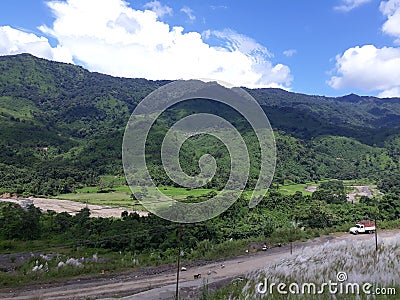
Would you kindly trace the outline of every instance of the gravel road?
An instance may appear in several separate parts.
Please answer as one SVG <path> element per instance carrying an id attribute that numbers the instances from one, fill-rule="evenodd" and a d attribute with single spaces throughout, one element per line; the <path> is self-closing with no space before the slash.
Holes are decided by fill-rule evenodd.
<path id="1" fill-rule="evenodd" d="M 60 283 L 22 287 L 14 289 L 0 289 L 0 298 L 20 300 L 33 299 L 52 299 L 56 300 L 67 299 L 110 299 L 121 298 L 125 300 L 138 299 L 144 300 L 167 299 L 174 299 L 175 292 L 176 272 L 175 266 L 171 265 L 143 268 L 127 273 L 115 275 L 107 275 L 71 280 Z M 203 286 L 205 282 L 209 284 L 222 285 L 240 276 L 262 268 L 267 264 L 276 262 L 291 255 L 289 246 L 283 246 L 265 251 L 229 259 L 221 260 L 209 263 L 205 262 L 186 264 L 187 271 L 180 273 L 181 296 L 186 297 L 195 290 Z M 299 252 L 302 247 L 311 247 L 315 245 L 322 245 L 327 242 L 334 243 L 345 240 L 351 242 L 374 239 L 374 235 L 362 235 L 354 236 L 347 233 L 338 233 L 303 242 L 294 242 L 293 253 Z M 379 231 L 379 242 L 390 238 L 394 235 L 400 234 L 400 230 Z M 201 274 L 201 278 L 194 279 L 194 274 Z"/>

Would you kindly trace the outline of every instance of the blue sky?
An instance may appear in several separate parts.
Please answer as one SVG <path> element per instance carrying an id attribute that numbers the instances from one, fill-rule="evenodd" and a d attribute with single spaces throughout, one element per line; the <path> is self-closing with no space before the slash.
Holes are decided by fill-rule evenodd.
<path id="1" fill-rule="evenodd" d="M 218 1 L 200 0 L 193 1 L 171 0 L 160 1 L 138 0 L 72 0 L 56 1 L 2 0 L 0 6 L 0 55 L 28 52 L 44 58 L 81 65 L 90 70 L 123 77 L 141 77 L 152 79 L 209 78 L 223 80 L 239 86 L 256 87 L 279 87 L 295 92 L 331 96 L 337 96 L 352 93 L 385 97 L 400 96 L 400 0 L 300 0 Z"/>

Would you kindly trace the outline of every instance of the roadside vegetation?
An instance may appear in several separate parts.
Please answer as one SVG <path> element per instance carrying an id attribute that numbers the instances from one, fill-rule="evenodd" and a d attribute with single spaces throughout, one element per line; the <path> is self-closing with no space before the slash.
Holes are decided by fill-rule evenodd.
<path id="1" fill-rule="evenodd" d="M 121 218 L 91 218 L 89 210 L 85 208 L 74 216 L 65 213 L 43 212 L 33 206 L 29 206 L 25 209 L 13 203 L 0 203 L 0 252 L 10 259 L 0 273 L 2 286 L 19 285 L 29 281 L 40 282 L 71 276 L 106 273 L 128 270 L 144 266 L 175 263 L 178 249 L 178 225 L 159 218 L 151 213 L 149 217 L 140 217 L 134 213 L 123 213 Z M 201 223 L 184 225 L 182 237 L 182 261 L 201 261 L 246 254 L 246 250 L 259 251 L 265 243 L 269 248 L 286 244 L 296 240 L 304 240 L 332 232 L 345 231 L 356 221 L 377 216 L 379 229 L 400 227 L 400 196 L 388 193 L 379 198 L 362 197 L 358 203 L 349 202 L 341 196 L 344 191 L 343 183 L 336 181 L 326 181 L 319 193 L 315 192 L 311 195 L 304 195 L 300 192 L 290 195 L 284 195 L 276 191 L 270 191 L 260 204 L 252 209 L 248 208 L 246 197 L 242 197 L 228 210 L 217 218 Z M 35 253 L 29 259 L 19 260 L 18 256 L 30 252 Z M 76 259 L 76 264 L 66 264 L 68 259 Z M 40 255 L 50 256 L 50 260 L 44 261 Z"/>
<path id="2" fill-rule="evenodd" d="M 247 90 L 260 104 L 270 120 L 275 134 L 277 157 L 275 174 L 269 192 L 255 208 L 249 209 L 247 199 L 259 176 L 260 150 L 254 133 L 245 119 L 231 108 L 205 99 L 193 99 L 173 107 L 162 114 L 150 131 L 146 146 L 146 161 L 151 177 L 164 193 L 179 201 L 205 201 L 224 188 L 230 173 L 231 165 L 228 151 L 215 136 L 199 135 L 187 139 L 180 149 L 180 164 L 185 173 L 193 176 L 199 173 L 198 159 L 207 153 L 215 157 L 217 168 L 215 176 L 201 189 L 187 189 L 177 185 L 167 175 L 162 164 L 160 153 L 162 138 L 176 120 L 195 113 L 211 113 L 227 120 L 240 132 L 247 146 L 250 160 L 249 179 L 242 197 L 227 211 L 212 220 L 183 227 L 182 244 L 182 262 L 205 260 L 245 254 L 252 246 L 255 251 L 264 244 L 271 247 L 314 237 L 331 232 L 345 231 L 357 221 L 369 218 L 378 220 L 378 229 L 400 227 L 400 101 L 352 95 L 336 98 L 303 95 L 276 89 Z M 138 103 L 151 92 L 169 82 L 118 78 L 91 72 L 76 66 L 48 61 L 25 54 L 0 57 L 0 196 L 5 197 L 47 197 L 143 210 L 125 183 L 121 147 L 125 127 L 131 113 Z M 119 218 L 92 218 L 87 208 L 74 215 L 40 210 L 33 206 L 23 207 L 10 203 L 0 203 L 0 288 L 34 282 L 49 282 L 57 279 L 97 274 L 102 275 L 146 266 L 175 263 L 178 250 L 178 225 L 161 219 L 151 214 L 147 217 L 125 213 Z M 353 202 L 347 201 L 347 193 L 356 193 L 359 185 L 372 186 L 373 197 L 356 195 Z M 308 186 L 315 186 L 314 190 L 305 191 Z M 237 291 L 243 287 L 238 282 Z"/>
<path id="3" fill-rule="evenodd" d="M 280 262 L 268 265 L 264 269 L 256 271 L 244 277 L 239 281 L 234 281 L 229 285 L 220 289 L 214 293 L 208 293 L 202 299 L 216 300 L 221 299 L 333 299 L 397 299 L 400 292 L 400 273 L 398 272 L 400 259 L 400 235 L 398 234 L 391 239 L 379 244 L 378 252 L 375 252 L 375 244 L 371 241 L 356 243 L 345 241 L 331 245 L 313 246 L 302 249 L 299 253 L 281 260 Z M 284 284 L 283 290 L 286 294 L 278 292 L 278 284 Z M 328 286 L 330 281 L 335 285 Z"/>

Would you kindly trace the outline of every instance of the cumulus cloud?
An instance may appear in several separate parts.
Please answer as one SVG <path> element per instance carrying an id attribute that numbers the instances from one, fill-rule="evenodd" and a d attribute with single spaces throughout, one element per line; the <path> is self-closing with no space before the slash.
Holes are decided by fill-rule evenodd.
<path id="1" fill-rule="evenodd" d="M 184 28 L 179 26 L 172 27 L 159 20 L 160 16 L 168 14 L 168 10 L 157 10 L 161 5 L 158 1 L 149 2 L 146 6 L 152 10 L 137 10 L 130 7 L 127 2 L 120 0 L 109 0 L 105 1 L 91 0 L 77 0 L 57 1 L 51 0 L 47 4 L 56 19 L 51 27 L 44 25 L 38 27 L 41 31 L 57 40 L 60 48 L 69 50 L 75 60 L 90 70 L 123 77 L 143 77 L 149 79 L 169 79 L 212 78 L 229 82 L 237 86 L 258 87 L 266 87 L 270 86 L 288 88 L 292 79 L 289 68 L 281 64 L 273 65 L 270 60 L 272 56 L 268 50 L 251 39 L 232 30 L 218 31 L 209 31 L 206 35 L 195 32 L 184 32 Z M 222 40 L 223 46 L 212 46 L 207 43 L 207 35 Z"/>
<path id="2" fill-rule="evenodd" d="M 356 46 L 348 49 L 342 54 L 336 56 L 336 66 L 335 71 L 337 74 L 331 77 L 327 84 L 336 89 L 355 88 L 366 91 L 377 91 L 379 97 L 400 97 L 400 48 L 396 47 L 388 47 L 378 48 L 373 45 L 365 45 L 363 46 Z M 382 1 L 380 5 L 380 10 L 387 19 L 382 26 L 382 31 L 387 34 L 396 37 L 399 44 L 400 40 L 400 0 L 390 0 L 386 1 Z"/>
<path id="3" fill-rule="evenodd" d="M 269 59 L 269 58 L 273 57 L 272 53 L 265 47 L 261 45 L 254 40 L 244 35 L 238 33 L 230 29 L 227 29 L 222 31 L 207 31 L 202 34 L 207 39 L 213 36 L 224 42 L 224 47 L 221 51 L 229 50 L 229 53 L 240 53 L 245 55 L 250 61 L 249 68 L 248 76 L 247 81 L 246 86 L 251 87 L 267 86 L 272 87 L 286 87 L 290 85 L 293 79 L 290 73 L 290 67 L 280 64 L 273 66 Z"/>
<path id="4" fill-rule="evenodd" d="M 387 47 L 377 48 L 372 45 L 365 45 L 361 47 L 357 46 L 346 50 L 343 54 L 336 57 L 336 68 L 340 76 L 334 76 L 328 81 L 329 85 L 336 89 L 352 88 L 356 88 L 367 91 L 386 91 L 392 95 L 399 91 L 400 83 L 400 48 Z"/>
<path id="5" fill-rule="evenodd" d="M 72 63 L 72 57 L 68 50 L 64 48 L 59 46 L 55 48 L 51 47 L 47 38 L 43 37 L 39 37 L 32 33 L 28 33 L 21 30 L 15 29 L 9 26 L 2 26 L 0 29 L 0 55 L 11 55 L 25 53 L 30 53 L 38 57 L 57 61 L 64 62 Z"/>
<path id="6" fill-rule="evenodd" d="M 184 13 L 188 16 L 190 21 L 193 22 L 196 20 L 196 16 L 193 14 L 193 10 L 190 8 L 186 6 L 183 7 L 179 10 Z"/>
<path id="7" fill-rule="evenodd" d="M 372 1 L 373 0 L 342 0 L 340 5 L 334 7 L 335 10 L 339 11 L 348 12 L 362 5 Z"/>
<path id="8" fill-rule="evenodd" d="M 144 5 L 145 8 L 148 8 L 157 14 L 157 16 L 161 18 L 165 15 L 172 15 L 173 13 L 173 12 L 172 8 L 161 4 L 159 1 L 151 1 L 153 2 L 149 2 Z"/>
<path id="9" fill-rule="evenodd" d="M 381 2 L 380 7 L 380 9 L 383 15 L 387 17 L 387 21 L 383 24 L 382 29 L 383 32 L 396 38 L 396 43 L 400 44 L 400 0 L 390 0 L 385 2 Z"/>
<path id="10" fill-rule="evenodd" d="M 400 87 L 397 87 L 386 90 L 378 94 L 378 97 L 385 98 L 387 98 L 400 97 Z"/>

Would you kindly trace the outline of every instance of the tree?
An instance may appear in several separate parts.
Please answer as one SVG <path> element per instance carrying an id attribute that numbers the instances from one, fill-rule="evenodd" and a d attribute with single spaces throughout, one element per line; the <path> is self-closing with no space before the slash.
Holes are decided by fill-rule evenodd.
<path id="1" fill-rule="evenodd" d="M 0 231 L 2 236 L 6 239 L 13 239 L 30 240 L 35 239 L 40 237 L 41 233 L 40 222 L 40 218 L 41 214 L 40 210 L 33 205 L 29 205 L 25 211 L 19 204 L 10 203 L 6 203 L 1 205 L 1 212 Z"/>
<path id="2" fill-rule="evenodd" d="M 312 228 L 325 228 L 334 226 L 338 222 L 338 218 L 334 215 L 328 204 L 318 201 L 312 201 L 311 203 L 298 207 L 295 213 L 295 218 L 303 224 L 305 224 Z"/>

